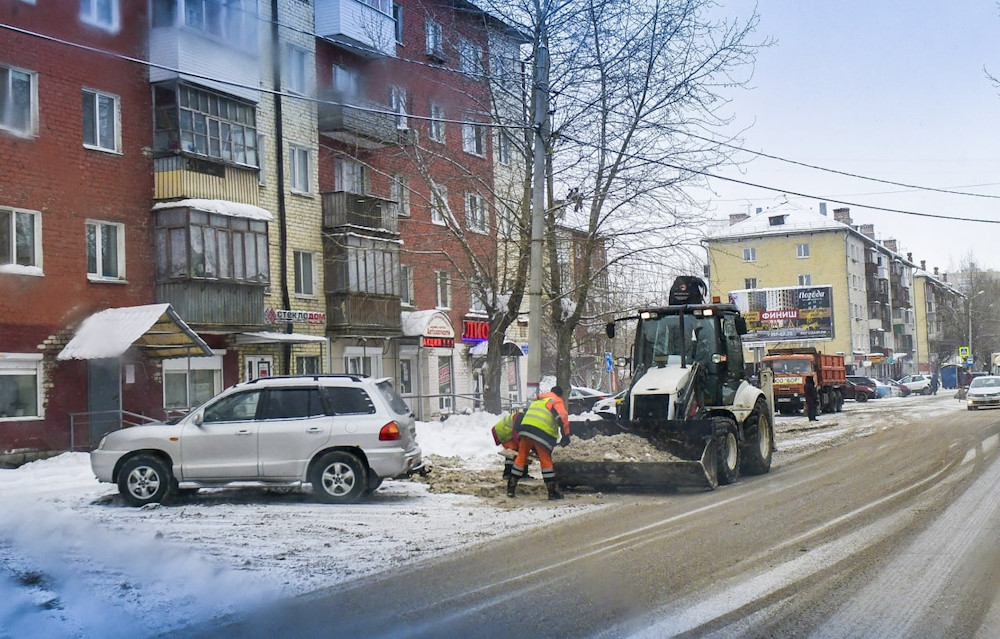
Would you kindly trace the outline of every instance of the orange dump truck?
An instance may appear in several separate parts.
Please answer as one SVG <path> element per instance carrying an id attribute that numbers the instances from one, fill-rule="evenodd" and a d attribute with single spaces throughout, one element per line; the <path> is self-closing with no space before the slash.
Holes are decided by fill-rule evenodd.
<path id="1" fill-rule="evenodd" d="M 805 406 L 805 379 L 811 376 L 815 382 L 819 404 L 818 412 L 841 412 L 843 404 L 843 388 L 846 382 L 845 356 L 820 353 L 814 348 L 776 348 L 769 351 L 762 361 L 763 365 L 773 371 L 774 377 L 773 387 L 775 408 L 784 415 L 801 411 Z"/>

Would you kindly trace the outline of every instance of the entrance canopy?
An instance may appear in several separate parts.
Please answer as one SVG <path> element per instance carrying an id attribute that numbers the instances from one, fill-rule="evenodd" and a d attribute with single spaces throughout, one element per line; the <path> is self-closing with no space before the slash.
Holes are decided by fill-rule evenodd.
<path id="1" fill-rule="evenodd" d="M 119 357 L 134 345 L 150 358 L 167 358 L 188 356 L 197 357 L 214 355 L 209 347 L 179 316 L 168 303 L 105 309 L 86 318 L 79 326 L 74 336 L 57 357 L 58 360 L 87 360 Z"/>
<path id="2" fill-rule="evenodd" d="M 505 340 L 502 346 L 502 356 L 509 357 L 519 357 L 523 355 L 522 349 L 513 341 Z M 488 341 L 483 341 L 473 346 L 469 350 L 469 354 L 474 357 L 482 357 L 487 355 L 488 347 Z"/>

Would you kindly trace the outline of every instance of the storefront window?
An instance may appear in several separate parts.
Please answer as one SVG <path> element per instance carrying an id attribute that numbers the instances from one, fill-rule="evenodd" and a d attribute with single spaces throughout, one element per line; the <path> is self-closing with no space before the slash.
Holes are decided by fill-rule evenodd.
<path id="1" fill-rule="evenodd" d="M 210 357 L 184 358 L 175 358 L 164 360 L 163 367 L 164 409 L 184 409 L 198 406 L 222 391 L 222 354 Z"/>
<path id="2" fill-rule="evenodd" d="M 452 371 L 452 356 L 438 357 L 439 408 L 442 412 L 451 411 L 453 406 Z"/>
<path id="3" fill-rule="evenodd" d="M 40 356 L 15 354 L 3 354 L 0 358 L 0 420 L 14 418 L 39 417 L 38 393 L 40 376 Z"/>

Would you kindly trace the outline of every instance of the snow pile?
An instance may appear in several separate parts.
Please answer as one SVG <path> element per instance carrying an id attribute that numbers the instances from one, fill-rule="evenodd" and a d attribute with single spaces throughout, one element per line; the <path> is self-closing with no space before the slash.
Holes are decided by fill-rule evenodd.
<path id="1" fill-rule="evenodd" d="M 678 458 L 665 451 L 655 448 L 649 441 L 634 434 L 623 433 L 610 436 L 600 435 L 587 439 L 572 437 L 569 446 L 557 448 L 553 453 L 554 462 L 637 462 L 665 462 L 678 461 Z"/>

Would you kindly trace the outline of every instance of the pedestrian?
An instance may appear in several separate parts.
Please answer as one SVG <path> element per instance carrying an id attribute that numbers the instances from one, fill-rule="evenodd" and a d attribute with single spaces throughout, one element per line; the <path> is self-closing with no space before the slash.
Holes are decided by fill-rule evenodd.
<path id="1" fill-rule="evenodd" d="M 516 457 L 520 438 L 515 428 L 520 424 L 523 415 L 523 411 L 516 411 L 512 413 L 507 413 L 492 427 L 492 433 L 495 443 L 504 449 L 499 453 L 505 458 L 504 466 L 503 479 L 506 480 L 510 478 L 512 468 Z M 527 475 L 530 460 L 526 460 L 525 465 L 525 475 Z"/>
<path id="2" fill-rule="evenodd" d="M 930 383 L 930 391 L 932 395 L 936 395 L 937 391 L 938 391 L 939 385 L 938 372 L 933 372 Z"/>
<path id="3" fill-rule="evenodd" d="M 807 413 L 809 421 L 817 421 L 817 413 L 818 397 L 816 387 L 812 376 L 807 376 L 805 380 L 805 387 L 804 391 Z"/>
<path id="4" fill-rule="evenodd" d="M 520 478 L 524 475 L 529 453 L 534 450 L 539 460 L 549 500 L 562 499 L 563 495 L 559 490 L 556 480 L 551 454 L 557 443 L 568 446 L 570 433 L 570 426 L 568 414 L 563 398 L 564 390 L 558 385 L 552 387 L 551 391 L 540 395 L 530 403 L 515 431 L 519 437 L 518 453 L 513 465 L 507 485 L 507 497 L 516 498 L 516 487 Z"/>

